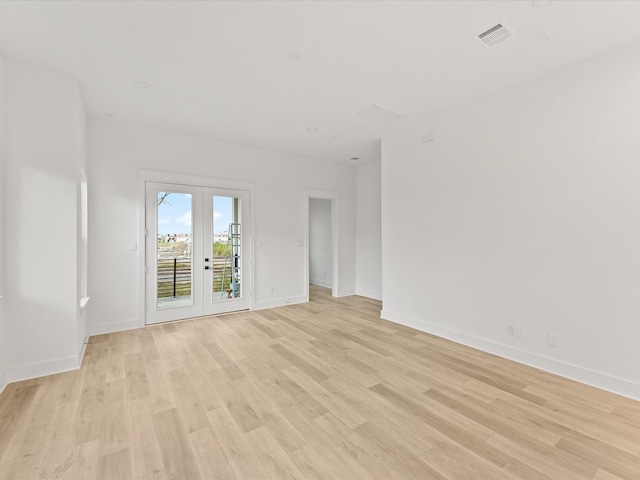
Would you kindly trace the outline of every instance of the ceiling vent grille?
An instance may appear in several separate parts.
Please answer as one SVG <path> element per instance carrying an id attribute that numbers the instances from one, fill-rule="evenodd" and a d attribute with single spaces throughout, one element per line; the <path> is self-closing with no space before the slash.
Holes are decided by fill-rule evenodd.
<path id="1" fill-rule="evenodd" d="M 487 48 L 489 48 L 498 44 L 510 37 L 515 33 L 510 27 L 508 27 L 503 23 L 498 23 L 498 24 L 479 34 L 474 37 L 480 43 Z"/>

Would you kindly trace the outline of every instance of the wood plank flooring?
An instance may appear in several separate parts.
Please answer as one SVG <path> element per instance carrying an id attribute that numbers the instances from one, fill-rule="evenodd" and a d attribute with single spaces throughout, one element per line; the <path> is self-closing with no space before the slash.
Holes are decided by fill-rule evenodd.
<path id="1" fill-rule="evenodd" d="M 423 333 L 379 319 L 380 303 L 358 296 L 333 300 L 327 289 L 311 287 L 311 303 L 160 325 L 91 338 L 81 370 L 10 384 L 0 397 L 0 479 L 330 479 L 601 480 L 640 479 L 640 403 L 542 372 Z"/>

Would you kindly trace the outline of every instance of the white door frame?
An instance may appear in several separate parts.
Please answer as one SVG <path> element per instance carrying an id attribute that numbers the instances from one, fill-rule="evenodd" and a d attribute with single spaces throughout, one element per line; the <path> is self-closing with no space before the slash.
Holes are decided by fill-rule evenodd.
<path id="1" fill-rule="evenodd" d="M 305 293 L 306 301 L 309 301 L 309 279 L 310 275 L 309 266 L 310 257 L 309 248 L 309 202 L 311 198 L 320 199 L 331 200 L 331 226 L 332 230 L 331 234 L 332 242 L 332 297 L 339 297 L 339 270 L 340 264 L 339 259 L 340 255 L 339 244 L 339 228 L 340 196 L 338 191 L 328 190 L 306 189 L 305 194 L 304 218 L 305 220 L 304 230 L 305 250 Z"/>
<path id="2" fill-rule="evenodd" d="M 250 310 L 253 310 L 254 302 L 255 283 L 254 260 L 255 256 L 254 245 L 254 224 L 255 220 L 254 209 L 254 192 L 255 188 L 253 183 L 234 180 L 181 173 L 140 169 L 138 173 L 138 240 L 137 244 L 138 280 L 138 315 L 137 322 L 139 327 L 145 327 L 146 310 L 145 306 L 146 298 L 146 277 L 145 270 L 146 248 L 146 233 L 145 229 L 146 221 L 146 182 L 168 183 L 194 186 L 240 190 L 248 191 L 250 195 L 250 204 L 249 208 L 250 214 L 249 231 L 250 253 L 250 265 L 249 269 L 250 275 Z"/>

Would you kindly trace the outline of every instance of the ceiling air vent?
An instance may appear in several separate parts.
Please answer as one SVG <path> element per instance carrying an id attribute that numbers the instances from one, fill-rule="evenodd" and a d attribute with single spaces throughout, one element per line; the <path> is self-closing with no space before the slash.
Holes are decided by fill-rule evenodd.
<path id="1" fill-rule="evenodd" d="M 479 34 L 474 37 L 480 43 L 487 48 L 491 47 L 505 40 L 510 37 L 515 33 L 514 30 L 507 26 L 503 23 L 498 23 L 498 24 Z"/>

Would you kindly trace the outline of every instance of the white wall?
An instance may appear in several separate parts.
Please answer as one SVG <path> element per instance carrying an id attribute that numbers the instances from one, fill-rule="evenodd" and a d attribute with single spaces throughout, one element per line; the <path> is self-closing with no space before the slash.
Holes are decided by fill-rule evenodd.
<path id="1" fill-rule="evenodd" d="M 640 94 L 640 46 L 635 46 L 572 68 L 382 139 L 382 204 L 384 317 L 636 398 L 640 398 L 640 192 Z M 507 335 L 507 325 L 523 326 L 525 339 Z M 559 334 L 559 346 L 554 348 L 547 343 L 548 332 Z M 435 130 L 436 141 L 422 144 L 422 135 Z"/>
<path id="2" fill-rule="evenodd" d="M 85 117 L 77 82 L 65 74 L 6 61 L 5 66 L 6 98 L 5 240 L 5 326 L 6 350 L 9 382 L 78 367 L 83 340 L 77 337 L 82 330 L 78 316 L 77 273 L 77 190 L 80 168 L 86 157 L 83 149 Z"/>
<path id="3" fill-rule="evenodd" d="M 356 291 L 358 295 L 380 300 L 382 299 L 382 264 L 381 241 L 381 162 L 372 162 L 357 167 L 356 172 L 356 276 L 357 280 Z"/>
<path id="4" fill-rule="evenodd" d="M 340 191 L 340 295 L 355 292 L 355 173 L 353 167 L 314 161 L 299 157 L 213 141 L 208 139 L 138 127 L 111 121 L 90 120 L 88 128 L 90 225 L 89 232 L 89 284 L 91 299 L 88 306 L 90 333 L 105 332 L 142 325 L 137 311 L 138 269 L 137 257 L 143 252 L 129 250 L 130 243 L 138 241 L 138 169 L 146 169 L 190 174 L 252 183 L 254 187 L 255 290 L 253 294 L 254 309 L 305 301 L 306 275 L 304 236 L 306 229 L 306 188 Z M 269 294 L 269 286 L 274 287 L 274 294 Z"/>
<path id="5" fill-rule="evenodd" d="M 333 275 L 332 260 L 331 200 L 325 199 L 309 198 L 309 279 L 310 283 L 321 286 L 331 288 Z"/>
<path id="6" fill-rule="evenodd" d="M 4 57 L 0 54 L 0 393 L 4 389 L 7 383 L 6 371 L 7 361 L 6 355 L 8 344 L 5 337 L 4 326 L 5 321 L 4 310 L 4 194 L 5 190 L 4 181 L 5 155 L 6 157 L 5 144 L 5 65 Z"/>

